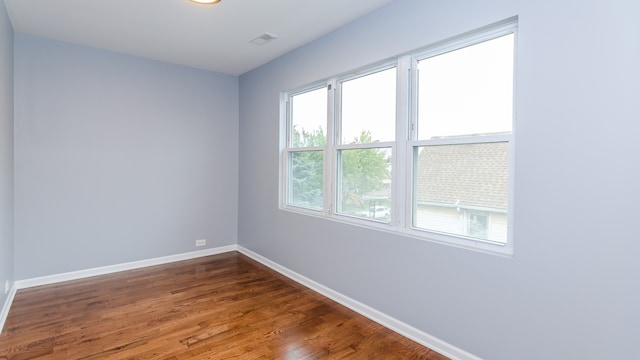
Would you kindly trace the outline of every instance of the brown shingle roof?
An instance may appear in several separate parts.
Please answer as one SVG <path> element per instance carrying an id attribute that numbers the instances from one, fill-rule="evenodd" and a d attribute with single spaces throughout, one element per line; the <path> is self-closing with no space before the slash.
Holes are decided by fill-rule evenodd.
<path id="1" fill-rule="evenodd" d="M 458 206 L 465 207 L 469 206 L 502 209 L 507 209 L 508 179 L 508 143 L 504 142 L 492 143 L 428 146 L 421 149 L 418 160 L 418 178 L 417 195 L 419 203 L 435 203 L 454 204 L 458 201 Z"/>

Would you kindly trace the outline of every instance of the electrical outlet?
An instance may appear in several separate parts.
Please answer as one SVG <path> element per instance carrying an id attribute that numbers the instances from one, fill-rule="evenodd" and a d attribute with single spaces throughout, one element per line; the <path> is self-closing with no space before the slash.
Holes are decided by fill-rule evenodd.
<path id="1" fill-rule="evenodd" d="M 205 246 L 206 244 L 206 239 L 200 239 L 195 241 L 195 246 L 199 247 L 201 246 Z"/>
<path id="2" fill-rule="evenodd" d="M 10 288 L 10 284 L 9 280 L 6 280 L 5 283 L 5 294 L 7 294 L 8 293 Z"/>

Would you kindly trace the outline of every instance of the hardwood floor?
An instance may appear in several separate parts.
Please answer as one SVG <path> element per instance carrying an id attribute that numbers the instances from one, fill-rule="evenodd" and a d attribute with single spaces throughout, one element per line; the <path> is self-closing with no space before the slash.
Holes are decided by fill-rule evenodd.
<path id="1" fill-rule="evenodd" d="M 21 290 L 16 295 L 0 339 L 0 360 L 36 359 L 332 359 L 421 359 L 442 360 L 447 358 L 389 330 L 236 252 L 231 252 L 197 259 Z"/>

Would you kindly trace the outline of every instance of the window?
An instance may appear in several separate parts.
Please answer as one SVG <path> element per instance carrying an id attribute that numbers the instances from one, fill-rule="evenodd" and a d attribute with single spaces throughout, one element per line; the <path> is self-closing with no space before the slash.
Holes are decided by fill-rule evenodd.
<path id="1" fill-rule="evenodd" d="M 323 173 L 324 161 L 324 148 L 326 144 L 326 133 L 325 128 L 327 116 L 327 100 L 325 88 L 321 88 L 292 96 L 290 101 L 289 114 L 288 142 L 291 149 L 288 153 L 287 164 L 289 184 L 288 182 L 287 204 L 294 206 L 318 210 L 323 209 L 324 187 L 324 177 Z"/>
<path id="2" fill-rule="evenodd" d="M 512 221 L 512 184 L 514 96 L 514 69 L 516 24 L 512 21 L 497 25 L 491 29 L 410 54 L 351 74 L 328 79 L 317 85 L 283 94 L 283 129 L 287 136 L 283 143 L 282 208 L 404 234 L 410 236 L 498 253 L 512 253 L 513 242 L 509 225 Z"/>
<path id="3" fill-rule="evenodd" d="M 339 82 L 339 113 L 337 119 L 339 137 L 335 147 L 337 152 L 337 186 L 336 213 L 349 216 L 361 217 L 385 222 L 389 221 L 391 193 L 391 167 L 393 152 L 392 148 L 395 139 L 396 89 L 396 68 L 394 67 Z M 374 210 L 386 208 L 386 216 L 382 216 Z"/>
<path id="4" fill-rule="evenodd" d="M 418 90 L 417 111 L 418 140 L 414 143 L 414 171 L 416 175 L 414 199 L 414 228 L 467 236 L 471 238 L 505 243 L 507 238 L 508 178 L 508 156 L 513 114 L 513 61 L 514 35 L 512 33 L 440 54 L 423 58 L 417 61 L 418 76 L 417 85 Z M 491 214 L 491 218 L 505 226 L 496 226 L 495 232 L 487 233 L 488 223 L 483 231 L 471 231 L 481 225 L 475 226 L 471 216 L 465 216 L 465 212 L 470 210 L 481 210 Z"/>

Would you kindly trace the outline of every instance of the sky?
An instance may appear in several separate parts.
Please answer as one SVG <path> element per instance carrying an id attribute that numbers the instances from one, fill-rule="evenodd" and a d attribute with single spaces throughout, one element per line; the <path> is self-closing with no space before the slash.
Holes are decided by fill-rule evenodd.
<path id="1" fill-rule="evenodd" d="M 514 34 L 502 37 L 426 59 L 418 62 L 418 139 L 424 140 L 436 137 L 481 134 L 511 131 L 513 114 L 513 54 Z"/>

